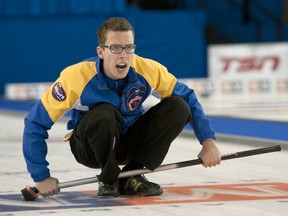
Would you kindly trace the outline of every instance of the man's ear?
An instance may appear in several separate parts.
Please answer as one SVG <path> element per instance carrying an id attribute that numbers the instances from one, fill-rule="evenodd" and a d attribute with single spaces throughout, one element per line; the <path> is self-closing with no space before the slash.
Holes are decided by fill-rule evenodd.
<path id="1" fill-rule="evenodd" d="M 98 55 L 102 60 L 103 58 L 103 49 L 99 46 L 97 46 L 96 49 L 96 51 Z"/>

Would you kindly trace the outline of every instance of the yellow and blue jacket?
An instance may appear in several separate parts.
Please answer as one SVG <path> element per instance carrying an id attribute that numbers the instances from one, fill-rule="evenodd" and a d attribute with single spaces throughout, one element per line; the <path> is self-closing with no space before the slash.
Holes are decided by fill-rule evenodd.
<path id="1" fill-rule="evenodd" d="M 74 128 L 85 113 L 101 103 L 110 103 L 119 109 L 122 117 L 121 122 L 123 134 L 143 113 L 143 103 L 151 94 L 159 98 L 165 98 L 172 95 L 181 97 L 187 102 L 190 107 L 192 115 L 192 119 L 190 123 L 200 143 L 209 138 L 215 138 L 215 134 L 193 90 L 178 81 L 164 66 L 153 60 L 144 58 L 134 54 L 133 62 L 128 73 L 127 80 L 128 83 L 120 95 L 115 91 L 110 89 L 104 74 L 102 67 L 102 60 L 97 56 L 86 60 L 68 67 L 61 72 L 60 76 L 33 107 L 24 120 L 25 125 L 23 137 L 23 151 L 28 170 L 35 183 L 51 176 L 46 158 L 47 152 L 47 144 L 45 140 L 48 139 L 48 131 L 59 118 L 69 111 L 71 112 L 71 119 L 66 126 L 69 131 Z"/>

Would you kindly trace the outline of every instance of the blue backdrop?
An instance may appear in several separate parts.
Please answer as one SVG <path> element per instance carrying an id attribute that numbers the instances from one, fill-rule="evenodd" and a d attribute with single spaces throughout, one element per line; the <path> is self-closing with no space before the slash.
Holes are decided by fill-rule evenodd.
<path id="1" fill-rule="evenodd" d="M 204 12 L 187 10 L 155 11 L 143 11 L 134 6 L 127 6 L 125 0 L 101 0 L 97 1 L 89 0 L 82 1 L 76 0 L 0 0 L 0 63 L 1 69 L 0 94 L 3 94 L 5 83 L 34 82 L 53 82 L 64 68 L 96 54 L 97 39 L 96 34 L 97 29 L 107 18 L 115 16 L 122 16 L 130 20 L 135 27 L 137 50 L 138 55 L 154 59 L 165 65 L 171 73 L 180 78 L 197 77 L 206 77 L 206 62 L 205 27 L 206 17 Z"/>

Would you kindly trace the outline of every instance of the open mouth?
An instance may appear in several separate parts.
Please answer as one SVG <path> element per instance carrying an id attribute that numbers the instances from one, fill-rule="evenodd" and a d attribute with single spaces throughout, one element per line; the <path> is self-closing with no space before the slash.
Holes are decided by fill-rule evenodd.
<path id="1" fill-rule="evenodd" d="M 124 70 L 127 66 L 127 64 L 125 63 L 119 63 L 121 64 L 117 64 L 116 67 L 118 70 Z"/>

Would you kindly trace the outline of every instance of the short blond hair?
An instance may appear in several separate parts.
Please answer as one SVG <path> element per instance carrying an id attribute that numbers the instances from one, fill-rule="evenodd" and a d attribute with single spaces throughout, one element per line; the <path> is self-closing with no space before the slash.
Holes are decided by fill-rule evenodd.
<path id="1" fill-rule="evenodd" d="M 120 17 L 115 17 L 107 20 L 100 26 L 97 32 L 98 41 L 98 45 L 105 44 L 106 40 L 106 36 L 108 31 L 132 31 L 134 38 L 135 36 L 134 29 L 130 22 L 124 18 Z"/>

